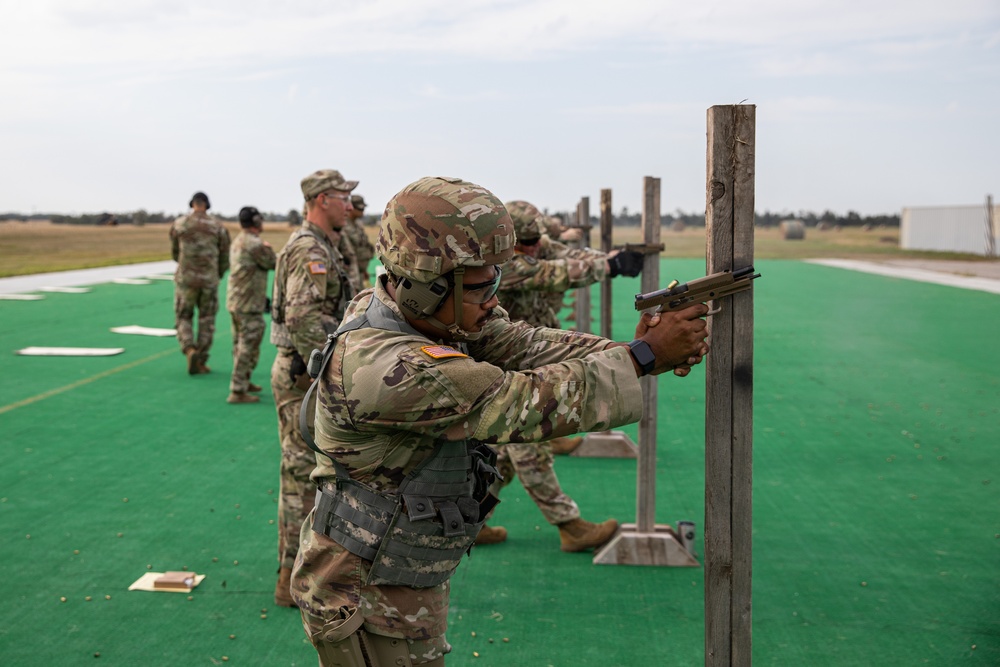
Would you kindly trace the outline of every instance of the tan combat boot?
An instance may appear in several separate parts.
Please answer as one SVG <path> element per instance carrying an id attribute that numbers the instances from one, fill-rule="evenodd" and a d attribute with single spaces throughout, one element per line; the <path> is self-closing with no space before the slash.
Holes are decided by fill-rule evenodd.
<path id="1" fill-rule="evenodd" d="M 593 548 L 599 548 L 609 541 L 617 531 L 618 523 L 615 519 L 609 519 L 599 524 L 588 522 L 579 518 L 558 525 L 562 552 L 578 552 Z"/>
<path id="2" fill-rule="evenodd" d="M 248 387 L 247 391 L 253 393 L 258 393 L 262 391 L 262 387 L 251 382 L 248 383 Z"/>
<path id="3" fill-rule="evenodd" d="M 566 437 L 562 437 L 554 438 L 549 441 L 551 448 L 553 454 L 560 455 L 568 455 L 577 449 L 583 443 L 583 437 L 577 436 L 572 438 Z"/>
<path id="4" fill-rule="evenodd" d="M 257 403 L 261 400 L 259 397 L 248 393 L 238 392 L 231 392 L 227 399 L 227 403 L 233 404 L 250 403 Z"/>
<path id="5" fill-rule="evenodd" d="M 477 536 L 475 540 L 474 544 L 478 546 L 494 544 L 504 542 L 507 538 L 507 532 L 505 528 L 501 527 L 492 527 L 484 525 Z"/>
<path id="6" fill-rule="evenodd" d="M 211 370 L 206 364 L 207 359 L 207 355 L 203 354 L 197 354 L 196 357 L 197 361 L 196 374 L 208 374 Z"/>
<path id="7" fill-rule="evenodd" d="M 184 350 L 184 353 L 187 359 L 187 369 L 189 374 L 192 375 L 198 374 L 199 357 L 197 353 L 197 349 L 194 347 L 189 347 Z"/>
<path id="8" fill-rule="evenodd" d="M 276 585 L 274 595 L 275 604 L 284 607 L 294 607 L 296 606 L 290 592 L 290 584 L 291 568 L 280 568 L 279 575 Z"/>

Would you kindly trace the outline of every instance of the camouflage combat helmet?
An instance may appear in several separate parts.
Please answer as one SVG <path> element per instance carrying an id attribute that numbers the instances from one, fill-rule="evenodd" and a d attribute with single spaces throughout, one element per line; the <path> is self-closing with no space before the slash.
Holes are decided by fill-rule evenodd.
<path id="1" fill-rule="evenodd" d="M 425 177 L 405 187 L 390 200 L 384 211 L 375 248 L 378 256 L 387 269 L 397 276 L 428 284 L 460 267 L 502 264 L 513 255 L 513 224 L 503 204 L 488 189 L 459 179 L 436 177 Z"/>
<path id="2" fill-rule="evenodd" d="M 499 266 L 513 256 L 514 234 L 513 223 L 502 202 L 487 189 L 460 179 L 436 177 L 425 177 L 407 186 L 390 200 L 383 214 L 375 247 L 377 254 L 389 273 L 399 279 L 395 292 L 396 303 L 407 316 L 425 321 L 459 339 L 474 340 L 481 334 L 461 330 L 463 276 L 467 267 L 498 266 L 496 282 L 499 283 Z M 434 316 L 453 291 L 455 320 L 450 326 L 444 324 Z"/>
<path id="3" fill-rule="evenodd" d="M 527 240 L 538 239 L 542 233 L 542 227 L 545 217 L 535 206 L 525 201 L 519 200 L 505 203 L 505 205 L 514 223 L 515 232 L 518 240 Z"/>
<path id="4" fill-rule="evenodd" d="M 564 230 L 564 226 L 561 218 L 557 216 L 548 215 L 550 216 L 544 216 L 543 225 L 544 232 L 550 237 L 554 239 L 558 239 L 560 235 Z"/>

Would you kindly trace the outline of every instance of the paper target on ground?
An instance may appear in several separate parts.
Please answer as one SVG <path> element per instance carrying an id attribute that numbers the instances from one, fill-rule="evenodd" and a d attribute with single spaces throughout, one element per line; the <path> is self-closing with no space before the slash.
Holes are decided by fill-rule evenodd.
<path id="1" fill-rule="evenodd" d="M 176 336 L 176 329 L 156 328 L 137 325 L 129 325 L 125 326 L 113 327 L 109 330 L 115 333 L 122 334 L 141 335 L 159 337 L 171 337 Z"/>
<path id="2" fill-rule="evenodd" d="M 112 356 L 120 354 L 124 352 L 126 348 L 93 348 L 71 347 L 40 347 L 34 346 L 17 350 L 17 355 L 28 356 Z"/>

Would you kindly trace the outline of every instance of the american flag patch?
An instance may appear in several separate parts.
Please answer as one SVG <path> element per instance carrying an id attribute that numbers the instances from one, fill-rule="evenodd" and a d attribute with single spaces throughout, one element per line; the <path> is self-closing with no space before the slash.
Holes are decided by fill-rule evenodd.
<path id="1" fill-rule="evenodd" d="M 420 349 L 429 356 L 435 359 L 449 358 L 454 357 L 466 357 L 469 356 L 449 346 L 437 345 L 431 346 L 424 346 Z"/>
<path id="2" fill-rule="evenodd" d="M 308 269 L 310 273 L 314 275 L 319 274 L 327 274 L 326 264 L 322 262 L 313 261 L 308 263 Z"/>

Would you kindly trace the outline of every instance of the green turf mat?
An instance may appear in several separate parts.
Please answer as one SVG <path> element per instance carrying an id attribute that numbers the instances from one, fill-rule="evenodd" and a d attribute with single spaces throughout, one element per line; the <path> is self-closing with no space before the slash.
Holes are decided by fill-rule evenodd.
<path id="1" fill-rule="evenodd" d="M 174 339 L 112 334 L 109 327 L 131 324 L 172 327 L 172 284 L 160 280 L 146 286 L 102 284 L 86 295 L 49 294 L 40 302 L 0 301 L 0 529 L 7 604 L 0 606 L 0 665 L 219 665 L 315 665 L 296 612 L 272 605 L 276 560 L 275 500 L 279 452 L 274 411 L 267 380 L 274 349 L 265 343 L 255 380 L 265 387 L 261 404 L 226 405 L 231 364 L 228 315 L 220 312 L 210 375 L 189 377 Z M 764 665 L 992 665 L 1000 663 L 1000 499 L 998 489 L 1000 296 L 791 262 L 758 262 L 763 279 L 756 281 L 753 662 Z M 703 570 L 592 565 L 588 555 L 560 553 L 557 535 L 516 483 L 506 489 L 494 522 L 511 531 L 508 543 L 476 549 L 454 577 L 448 665 L 699 665 L 704 663 Z M 704 367 L 685 379 L 664 376 L 659 385 L 658 521 L 689 519 L 704 532 Z M 635 462 L 559 457 L 559 479 L 590 520 L 635 518 Z M 191 595 L 126 591 L 146 569 L 189 569 L 209 576 Z M 12 351 L 30 345 L 127 347 L 125 354 L 102 358 L 19 358 Z M 615 280 L 615 338 L 629 340 L 636 319 L 630 305 L 639 280 Z M 661 275 L 683 281 L 704 274 L 703 261 L 669 260 Z"/>

